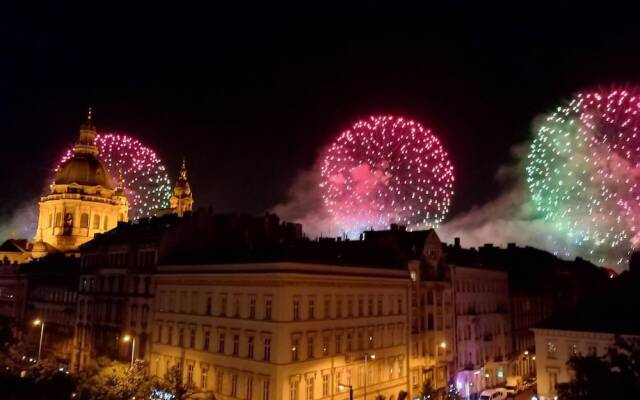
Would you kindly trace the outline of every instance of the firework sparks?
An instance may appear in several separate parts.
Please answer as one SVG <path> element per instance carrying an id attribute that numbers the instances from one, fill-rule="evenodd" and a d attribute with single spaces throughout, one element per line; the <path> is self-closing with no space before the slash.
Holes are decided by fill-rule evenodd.
<path id="1" fill-rule="evenodd" d="M 373 116 L 357 122 L 350 129 L 342 133 L 325 152 L 321 168 L 323 199 L 325 207 L 341 230 L 353 237 L 366 229 L 386 229 L 392 222 L 404 225 L 409 229 L 421 229 L 435 227 L 447 216 L 453 193 L 453 168 L 446 152 L 436 136 L 417 122 L 394 116 Z"/>
<path id="2" fill-rule="evenodd" d="M 171 184 L 163 164 L 155 152 L 136 139 L 126 135 L 105 133 L 96 135 L 95 143 L 99 150 L 99 158 L 105 165 L 111 176 L 123 186 L 130 206 L 129 213 L 130 219 L 135 219 L 153 216 L 158 209 L 167 207 L 169 198 L 171 194 Z M 56 169 L 69 158 L 73 156 L 73 149 L 69 149 L 62 158 Z"/>

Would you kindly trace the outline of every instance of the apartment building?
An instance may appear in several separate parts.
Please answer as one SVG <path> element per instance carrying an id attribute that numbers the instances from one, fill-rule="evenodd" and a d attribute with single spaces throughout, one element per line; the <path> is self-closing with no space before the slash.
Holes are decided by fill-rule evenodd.
<path id="1" fill-rule="evenodd" d="M 270 263 L 159 266 L 155 275 L 155 298 L 150 355 L 148 359 L 151 373 L 160 376 L 175 365 L 181 369 L 184 381 L 203 396 L 214 394 L 217 399 L 280 400 L 348 399 L 348 390 L 340 390 L 339 385 L 352 386 L 355 398 L 400 399 L 407 397 L 409 349 L 407 336 L 409 319 L 408 308 L 410 294 L 408 270 L 399 269 L 338 266 L 334 265 L 282 262 Z"/>
<path id="2" fill-rule="evenodd" d="M 464 395 L 476 394 L 485 388 L 502 384 L 509 372 L 509 356 L 511 352 L 508 276 L 507 272 L 482 268 L 453 266 L 453 282 L 455 293 L 457 367 L 456 384 Z"/>

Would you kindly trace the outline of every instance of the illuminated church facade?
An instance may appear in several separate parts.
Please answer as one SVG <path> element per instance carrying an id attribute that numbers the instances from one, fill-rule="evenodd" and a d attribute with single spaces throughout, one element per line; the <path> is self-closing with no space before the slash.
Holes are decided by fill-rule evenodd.
<path id="1" fill-rule="evenodd" d="M 61 165 L 56 172 L 48 194 L 43 195 L 39 202 L 39 216 L 32 254 L 35 259 L 51 252 L 73 253 L 83 244 L 92 239 L 96 234 L 108 231 L 116 227 L 119 221 L 128 221 L 128 202 L 122 187 L 115 184 L 106 167 L 98 158 L 98 149 L 95 143 L 97 133 L 89 112 L 87 119 L 81 126 L 78 141 L 73 150 L 73 155 Z"/>

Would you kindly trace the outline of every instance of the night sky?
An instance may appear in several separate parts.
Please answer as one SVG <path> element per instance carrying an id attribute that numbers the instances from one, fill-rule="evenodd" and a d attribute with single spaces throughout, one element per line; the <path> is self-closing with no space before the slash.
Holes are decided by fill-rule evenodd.
<path id="1" fill-rule="evenodd" d="M 0 216 L 9 217 L 13 209 L 36 198 L 48 184 L 53 166 L 64 150 L 76 140 L 78 126 L 91 104 L 98 129 L 133 134 L 158 151 L 174 180 L 181 157 L 186 156 L 197 206 L 211 206 L 216 210 L 261 213 L 286 199 L 287 190 L 299 172 L 312 166 L 320 150 L 354 120 L 372 113 L 394 113 L 417 119 L 437 133 L 454 161 L 457 179 L 452 215 L 491 199 L 501 189 L 491 182 L 499 166 L 509 163 L 511 146 L 529 140 L 531 120 L 581 88 L 613 83 L 640 83 L 640 28 L 634 10 L 580 9 L 520 5 L 520 9 L 455 7 L 448 9 L 370 6 L 325 8 L 256 7 L 246 4 L 236 9 L 215 6 L 205 9 L 153 6 L 139 7 L 63 7 L 57 2 L 42 8 L 0 11 L 0 160 Z"/>

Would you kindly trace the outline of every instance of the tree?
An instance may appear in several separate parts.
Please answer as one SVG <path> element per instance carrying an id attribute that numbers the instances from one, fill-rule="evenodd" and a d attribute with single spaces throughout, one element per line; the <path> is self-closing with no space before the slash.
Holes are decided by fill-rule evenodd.
<path id="1" fill-rule="evenodd" d="M 179 365 L 175 365 L 166 372 L 163 380 L 160 385 L 163 390 L 172 394 L 175 396 L 175 400 L 185 400 L 189 398 L 193 393 L 192 389 L 188 386 L 183 383 L 182 374 L 182 370 Z"/>
<path id="2" fill-rule="evenodd" d="M 607 354 L 602 356 L 590 355 L 576 355 L 569 360 L 567 364 L 573 372 L 573 378 L 570 382 L 557 385 L 559 398 L 569 400 L 591 400 L 609 398 L 640 398 L 640 340 L 636 339 L 625 340 L 617 337 L 615 345 L 608 350 Z"/>
<path id="3" fill-rule="evenodd" d="M 98 358 L 87 368 L 80 373 L 78 377 L 77 397 L 82 400 L 127 400 L 134 397 L 137 398 L 148 399 L 152 391 L 158 384 L 157 380 L 149 376 L 146 372 L 146 367 L 144 361 L 136 361 L 132 368 L 127 364 L 105 358 Z"/>
<path id="4" fill-rule="evenodd" d="M 423 384 L 421 391 L 421 398 L 424 400 L 431 400 L 435 399 L 435 396 L 437 392 L 433 387 L 430 380 L 426 380 Z"/>
<path id="5" fill-rule="evenodd" d="M 446 397 L 447 400 L 462 400 L 462 396 L 459 392 L 454 380 L 453 379 L 448 382 Z"/>

